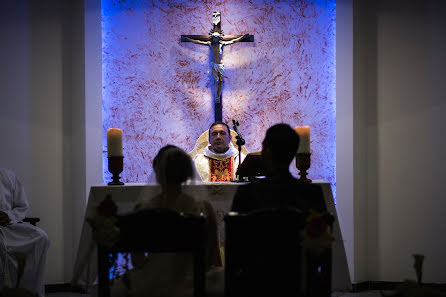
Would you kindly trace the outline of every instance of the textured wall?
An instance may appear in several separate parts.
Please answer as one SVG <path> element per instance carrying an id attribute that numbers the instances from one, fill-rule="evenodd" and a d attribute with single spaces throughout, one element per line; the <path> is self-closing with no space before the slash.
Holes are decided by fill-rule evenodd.
<path id="1" fill-rule="evenodd" d="M 125 162 L 123 175 L 125 182 L 145 182 L 152 171 L 151 162 L 159 149 L 166 144 L 175 144 L 188 151 L 192 150 L 196 139 L 213 121 L 212 91 L 213 79 L 210 73 L 210 51 L 208 46 L 180 42 L 180 34 L 207 34 L 212 27 L 212 12 L 217 10 L 222 12 L 222 29 L 226 35 L 250 33 L 255 36 L 255 43 L 238 43 L 224 47 L 223 58 L 226 68 L 223 91 L 223 119 L 230 124 L 233 118 L 238 120 L 249 151 L 258 151 L 267 128 L 275 123 L 284 122 L 292 126 L 311 125 L 312 167 L 309 172 L 312 179 L 323 179 L 335 184 L 335 1 L 205 1 L 104 1 L 102 5 L 103 47 L 103 108 L 104 148 L 104 181 L 108 181 L 105 131 L 111 127 L 123 128 Z"/>

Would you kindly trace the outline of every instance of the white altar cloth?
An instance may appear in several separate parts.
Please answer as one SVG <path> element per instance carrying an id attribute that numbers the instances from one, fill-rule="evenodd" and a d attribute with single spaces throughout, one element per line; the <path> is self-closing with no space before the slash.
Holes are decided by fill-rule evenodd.
<path id="1" fill-rule="evenodd" d="M 96 246 L 92 238 L 91 228 L 85 220 L 106 196 L 109 194 L 118 206 L 118 214 L 124 214 L 132 211 L 137 201 L 144 197 L 148 198 L 153 197 L 161 191 L 160 186 L 156 184 L 127 184 L 123 186 L 114 186 L 100 185 L 91 187 L 89 196 L 78 250 L 74 270 L 72 284 L 88 287 L 93 284 L 96 279 L 97 273 L 97 255 Z M 236 183 L 224 182 L 220 183 L 202 182 L 197 182 L 183 186 L 183 191 L 197 199 L 204 199 L 209 201 L 212 205 L 216 213 L 220 241 L 224 243 L 224 216 L 230 209 L 234 195 L 240 183 Z M 333 228 L 333 235 L 335 239 L 332 250 L 333 255 L 332 270 L 332 291 L 347 291 L 351 290 L 351 284 L 343 241 L 334 204 L 331 188 L 329 182 L 319 181 L 312 181 L 322 187 L 327 210 L 336 216 Z"/>

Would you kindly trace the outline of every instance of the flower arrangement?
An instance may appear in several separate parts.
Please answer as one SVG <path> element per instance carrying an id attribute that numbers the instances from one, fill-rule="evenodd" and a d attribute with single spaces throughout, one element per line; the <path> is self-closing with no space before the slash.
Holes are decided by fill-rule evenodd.
<path id="1" fill-rule="evenodd" d="M 89 223 L 93 230 L 93 237 L 95 242 L 99 243 L 104 246 L 109 248 L 113 246 L 119 239 L 120 231 L 116 225 L 117 219 L 116 217 L 118 209 L 116 203 L 112 200 L 111 195 L 107 195 L 105 199 L 98 205 L 91 216 L 86 219 L 88 223 Z"/>
<path id="2" fill-rule="evenodd" d="M 95 242 L 105 247 L 110 248 L 114 246 L 119 241 L 120 235 L 120 229 L 116 226 L 117 222 L 117 214 L 118 208 L 116 204 L 112 199 L 111 195 L 107 195 L 103 201 L 95 208 L 92 215 L 86 218 L 93 231 L 93 238 Z M 133 267 L 132 266 L 130 257 L 131 257 L 130 253 L 123 253 L 111 252 L 108 259 L 110 267 L 109 273 L 112 285 L 115 279 L 119 279 L 121 275 L 124 275 L 124 280 L 126 283 L 126 272 L 130 271 Z"/>
<path id="3" fill-rule="evenodd" d="M 302 246 L 316 251 L 322 251 L 327 248 L 331 247 L 331 245 L 334 240 L 331 231 L 331 225 L 333 221 L 333 217 L 330 213 L 322 214 L 314 211 L 310 211 L 309 215 L 307 216 L 304 230 L 302 232 Z"/>

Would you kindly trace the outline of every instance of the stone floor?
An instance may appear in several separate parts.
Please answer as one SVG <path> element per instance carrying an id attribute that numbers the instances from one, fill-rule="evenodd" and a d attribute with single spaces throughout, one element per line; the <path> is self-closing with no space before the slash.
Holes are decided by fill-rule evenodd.
<path id="1" fill-rule="evenodd" d="M 365 292 L 353 293 L 341 292 L 337 292 L 332 294 L 332 297 L 379 297 L 381 296 L 379 292 L 380 291 L 363 291 Z M 61 293 L 51 293 L 46 295 L 46 297 L 88 297 L 91 296 L 87 294 L 71 293 L 65 292 Z"/>
<path id="2" fill-rule="evenodd" d="M 363 291 L 365 292 L 353 293 L 341 292 L 337 292 L 332 294 L 332 297 L 379 297 L 382 295 L 378 292 L 380 291 Z"/>

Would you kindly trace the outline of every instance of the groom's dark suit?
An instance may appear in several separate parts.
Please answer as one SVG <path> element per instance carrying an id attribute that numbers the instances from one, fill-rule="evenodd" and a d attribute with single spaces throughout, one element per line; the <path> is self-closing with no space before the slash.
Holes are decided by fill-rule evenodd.
<path id="1" fill-rule="evenodd" d="M 306 212 L 312 209 L 319 212 L 325 212 L 326 208 L 321 187 L 318 185 L 302 182 L 294 178 L 287 169 L 276 170 L 268 174 L 265 179 L 249 184 L 240 186 L 235 194 L 231 210 L 243 213 L 249 212 L 256 209 L 294 207 Z"/>

